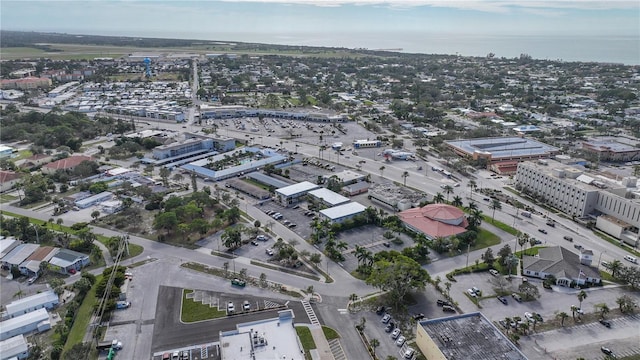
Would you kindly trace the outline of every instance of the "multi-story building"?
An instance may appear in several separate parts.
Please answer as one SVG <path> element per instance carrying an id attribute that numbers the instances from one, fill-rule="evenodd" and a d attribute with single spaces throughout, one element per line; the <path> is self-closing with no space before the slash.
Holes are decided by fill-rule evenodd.
<path id="1" fill-rule="evenodd" d="M 52 83 L 51 79 L 34 77 L 25 77 L 27 78 L 11 79 L 4 79 L 0 81 L 0 88 L 5 89 L 19 89 L 23 90 L 27 89 L 46 88 L 50 87 Z"/>
<path id="2" fill-rule="evenodd" d="M 581 170 L 552 160 L 546 160 L 537 162 L 522 162 L 518 166 L 515 180 L 518 188 L 571 216 L 578 218 L 585 218 L 596 221 L 596 227 L 601 230 L 633 246 L 638 246 L 639 242 L 640 214 L 640 191 L 637 187 L 637 179 L 633 177 L 624 178 L 620 184 L 606 179 L 588 175 Z"/>
<path id="3" fill-rule="evenodd" d="M 585 152 L 596 155 L 600 161 L 625 162 L 636 161 L 640 160 L 640 148 L 635 146 L 638 144 L 634 142 L 628 143 L 623 142 L 621 138 L 601 137 L 603 138 L 595 138 L 582 143 L 582 148 Z"/>
<path id="4" fill-rule="evenodd" d="M 187 133 L 186 132 L 184 140 L 159 146 L 153 149 L 153 157 L 160 160 L 164 159 L 177 157 L 183 155 L 205 150 L 213 150 L 221 152 L 231 151 L 231 150 L 235 149 L 235 139 L 224 137 L 209 137 Z"/>

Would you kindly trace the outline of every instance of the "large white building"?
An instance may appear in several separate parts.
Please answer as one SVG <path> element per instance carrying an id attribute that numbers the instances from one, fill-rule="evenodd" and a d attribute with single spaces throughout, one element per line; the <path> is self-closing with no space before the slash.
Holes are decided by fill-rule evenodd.
<path id="1" fill-rule="evenodd" d="M 286 207 L 292 205 L 296 203 L 304 196 L 309 192 L 316 189 L 320 188 L 320 186 L 307 181 L 302 182 L 281 188 L 280 188 L 275 191 L 276 199 L 279 203 Z"/>
<path id="2" fill-rule="evenodd" d="M 552 160 L 545 160 L 540 162 L 525 162 L 518 164 L 515 180 L 518 188 L 524 192 L 539 199 L 570 216 L 595 220 L 597 228 L 633 246 L 637 246 L 640 242 L 639 232 L 640 226 L 640 191 L 637 187 L 637 179 L 632 177 L 624 178 L 621 184 L 594 175 L 586 174 L 581 170 Z"/>
<path id="3" fill-rule="evenodd" d="M 2 320 L 13 318 L 19 316 L 44 308 L 51 310 L 59 304 L 59 297 L 55 294 L 53 290 L 48 290 L 37 294 L 14 301 L 6 305 L 6 311 L 2 313 Z"/>
<path id="4" fill-rule="evenodd" d="M 25 339 L 23 335 L 19 335 L 7 339 L 0 342 L 0 360 L 20 360 L 27 359 L 29 355 L 29 349 L 28 344 Z"/>
<path id="5" fill-rule="evenodd" d="M 292 310 L 287 310 L 279 311 L 277 318 L 261 320 L 246 323 L 236 324 L 236 330 L 220 332 L 220 355 L 222 360 L 241 360 L 272 359 L 301 360 L 305 360 L 304 351 L 298 338 L 294 325 L 294 314 Z"/>
<path id="6" fill-rule="evenodd" d="M 10 319 L 0 322 L 0 340 L 5 340 L 18 335 L 28 334 L 34 331 L 42 332 L 51 328 L 51 324 L 49 320 L 49 315 L 46 309 L 42 308 L 35 311 Z"/>
<path id="7" fill-rule="evenodd" d="M 320 210 L 320 217 L 327 220 L 331 223 L 341 223 L 365 212 L 366 207 L 361 204 L 357 202 L 351 202 L 342 205 L 336 206 L 326 209 Z"/>

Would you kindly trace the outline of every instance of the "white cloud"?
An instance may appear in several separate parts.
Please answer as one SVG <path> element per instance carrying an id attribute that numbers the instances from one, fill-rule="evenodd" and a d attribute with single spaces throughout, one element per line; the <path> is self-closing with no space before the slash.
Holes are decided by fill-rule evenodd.
<path id="1" fill-rule="evenodd" d="M 559 14 L 550 10 L 553 9 L 571 9 L 594 10 L 627 9 L 640 9 L 640 3 L 635 0 L 618 0 L 608 1 L 586 0 L 522 0 L 518 1 L 510 0 L 218 0 L 228 2 L 244 2 L 290 4 L 308 5 L 325 7 L 330 6 L 335 7 L 345 5 L 382 5 L 397 8 L 403 8 L 420 6 L 443 7 L 465 10 L 474 10 L 478 11 L 504 13 L 512 11 L 514 9 L 549 9 L 546 11 L 528 11 L 532 13 L 555 16 Z"/>

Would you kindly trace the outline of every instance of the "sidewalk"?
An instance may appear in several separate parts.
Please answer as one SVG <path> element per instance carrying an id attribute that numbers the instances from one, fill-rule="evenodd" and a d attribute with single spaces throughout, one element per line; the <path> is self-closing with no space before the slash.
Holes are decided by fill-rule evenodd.
<path id="1" fill-rule="evenodd" d="M 308 327 L 310 331 L 316 346 L 316 349 L 309 350 L 313 360 L 334 360 L 334 357 L 331 351 L 331 349 L 322 329 L 320 325 L 302 324 L 298 324 L 295 326 L 304 326 Z"/>

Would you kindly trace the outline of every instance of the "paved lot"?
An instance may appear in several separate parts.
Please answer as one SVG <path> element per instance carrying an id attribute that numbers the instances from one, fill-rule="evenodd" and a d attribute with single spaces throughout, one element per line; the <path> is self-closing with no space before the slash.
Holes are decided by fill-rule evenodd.
<path id="1" fill-rule="evenodd" d="M 284 306 L 294 311 L 297 323 L 310 323 L 310 322 L 299 301 L 284 301 L 277 299 L 267 299 L 250 296 L 210 291 L 206 292 L 216 298 L 220 310 L 225 309 L 226 304 L 231 300 L 238 309 L 244 300 L 248 300 L 254 307 L 258 304 L 262 310 L 266 306 L 275 310 L 265 310 L 216 319 L 187 324 L 180 321 L 180 310 L 182 295 L 182 288 L 161 286 L 158 292 L 158 301 L 153 338 L 152 352 L 163 351 L 219 341 L 219 332 L 236 329 L 236 324 L 241 323 L 277 317 L 277 312 Z"/>
<path id="2" fill-rule="evenodd" d="M 600 350 L 600 346 L 605 346 L 612 350 L 619 358 L 640 354 L 640 315 L 634 315 L 610 320 L 612 324 L 611 329 L 607 329 L 597 322 L 588 324 L 554 330 L 526 337 L 521 340 L 521 349 L 530 360 L 554 359 L 571 360 L 578 358 L 591 359 L 604 359 L 605 355 Z"/>
<path id="3" fill-rule="evenodd" d="M 564 311 L 571 315 L 570 306 L 579 304 L 577 297 L 578 290 L 555 286 L 551 290 L 543 289 L 541 281 L 529 278 L 529 282 L 538 286 L 541 297 L 533 301 L 518 303 L 509 296 L 507 307 L 492 297 L 480 300 L 481 310 L 462 293 L 467 289 L 476 286 L 483 291 L 483 296 L 494 296 L 494 286 L 490 281 L 493 277 L 488 273 L 475 273 L 456 277 L 457 282 L 452 283 L 451 295 L 465 313 L 477 311 L 481 311 L 490 320 L 497 321 L 507 317 L 518 316 L 522 317 L 525 312 L 538 312 L 546 319 L 554 318 L 556 312 Z M 636 294 L 625 291 L 620 286 L 586 289 L 587 297 L 582 304 L 582 308 L 586 313 L 594 312 L 594 304 L 605 303 L 611 308 L 617 308 L 616 299 L 624 294 L 630 295 L 639 301 L 640 297 Z M 513 277 L 509 291 L 515 291 L 521 282 L 521 278 Z"/>

